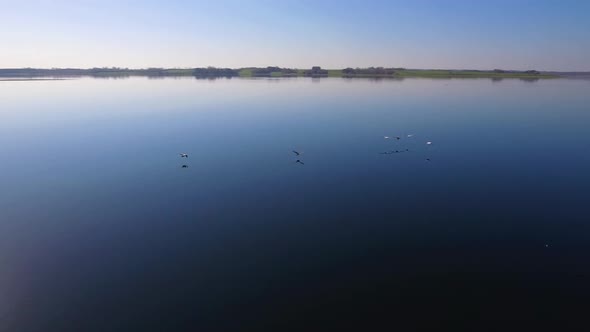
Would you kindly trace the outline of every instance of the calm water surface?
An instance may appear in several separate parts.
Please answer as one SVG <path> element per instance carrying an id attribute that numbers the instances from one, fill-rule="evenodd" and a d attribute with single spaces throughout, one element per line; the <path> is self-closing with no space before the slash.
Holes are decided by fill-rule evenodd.
<path id="1" fill-rule="evenodd" d="M 0 83 L 0 331 L 143 331 L 328 330 L 332 328 L 381 326 L 459 324 L 473 328 L 509 324 L 576 326 L 586 318 L 590 293 L 590 81 L 582 80 L 445 80 L 247 79 L 215 80 L 134 78 L 117 80 L 99 79 Z M 410 151 L 385 155 L 381 151 Z M 304 151 L 299 158 L 291 151 Z"/>

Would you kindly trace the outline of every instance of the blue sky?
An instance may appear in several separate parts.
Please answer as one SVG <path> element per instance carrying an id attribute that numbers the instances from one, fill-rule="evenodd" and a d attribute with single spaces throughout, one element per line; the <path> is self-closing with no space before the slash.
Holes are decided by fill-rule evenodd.
<path id="1" fill-rule="evenodd" d="M 411 1 L 359 0 L 250 0 L 185 1 L 181 0 L 156 1 L 72 0 L 0 0 L 0 67 L 79 67 L 112 66 L 132 67 L 261 66 L 308 67 L 315 65 L 330 68 L 366 66 L 399 66 L 411 68 L 535 69 L 546 70 L 590 70 L 590 1 L 574 0 L 511 0 L 488 1 L 466 0 L 415 0 Z"/>

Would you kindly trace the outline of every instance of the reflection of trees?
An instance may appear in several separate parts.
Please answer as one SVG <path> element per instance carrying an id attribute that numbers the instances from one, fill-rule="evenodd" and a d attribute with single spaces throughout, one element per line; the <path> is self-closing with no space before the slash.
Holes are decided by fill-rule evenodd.
<path id="1" fill-rule="evenodd" d="M 342 79 L 349 81 L 363 80 L 367 80 L 371 82 L 393 81 L 398 81 L 400 82 L 406 79 L 406 77 L 400 76 L 390 76 L 392 77 L 384 76 L 377 76 L 373 77 L 369 76 L 364 77 L 362 76 L 358 77 L 352 76 L 342 76 Z"/>
<path id="2" fill-rule="evenodd" d="M 131 76 L 129 75 L 125 75 L 123 76 L 94 76 L 92 77 L 96 79 L 109 80 L 123 80 L 131 78 Z"/>
<path id="3" fill-rule="evenodd" d="M 233 78 L 231 77 L 225 77 L 209 76 L 203 77 L 205 76 L 194 76 L 194 79 L 202 81 L 206 80 L 209 81 L 214 81 L 220 79 L 226 80 L 230 80 Z"/>

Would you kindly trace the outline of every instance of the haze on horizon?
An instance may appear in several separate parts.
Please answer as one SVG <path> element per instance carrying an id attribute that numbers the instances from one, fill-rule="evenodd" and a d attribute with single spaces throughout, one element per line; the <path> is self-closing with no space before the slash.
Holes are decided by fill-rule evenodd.
<path id="1" fill-rule="evenodd" d="M 58 0 L 0 0 L 1 19 L 0 24 L 0 68 L 33 67 L 41 68 L 62 67 L 77 67 L 81 68 L 111 66 L 135 68 L 152 67 L 238 67 L 275 65 L 285 67 L 307 68 L 316 65 L 329 68 L 377 66 L 418 68 L 489 69 L 498 68 L 524 70 L 590 71 L 590 21 L 586 18 L 590 10 L 590 2 L 571 0 L 510 1 L 424 0 L 413 1 L 359 0 L 284 1 L 260 0 L 245 1 L 231 0 L 208 1 L 160 0 L 139 1 L 89 0 L 74 1 Z"/>

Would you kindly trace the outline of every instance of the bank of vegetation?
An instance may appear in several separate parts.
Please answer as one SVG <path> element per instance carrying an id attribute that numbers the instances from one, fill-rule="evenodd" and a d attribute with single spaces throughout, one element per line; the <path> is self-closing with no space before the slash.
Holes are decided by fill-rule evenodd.
<path id="1" fill-rule="evenodd" d="M 0 77 L 24 78 L 47 77 L 77 77 L 81 76 L 102 77 L 119 77 L 144 76 L 153 78 L 164 77 L 194 77 L 198 78 L 239 77 L 335 77 L 353 78 L 357 77 L 374 78 L 402 78 L 411 77 L 434 78 L 514 78 L 535 79 L 559 77 L 556 73 L 545 73 L 534 70 L 522 71 L 516 71 L 496 69 L 487 71 L 477 70 L 431 70 L 396 68 L 374 67 L 362 68 L 324 69 L 318 66 L 307 69 L 284 68 L 273 66 L 267 67 L 251 67 L 238 69 L 210 67 L 196 68 L 157 68 L 137 69 L 121 68 L 117 67 L 84 69 L 68 68 L 40 69 L 32 68 L 0 69 Z"/>

